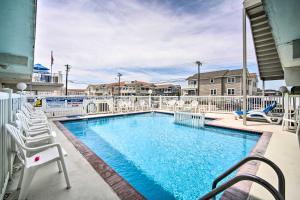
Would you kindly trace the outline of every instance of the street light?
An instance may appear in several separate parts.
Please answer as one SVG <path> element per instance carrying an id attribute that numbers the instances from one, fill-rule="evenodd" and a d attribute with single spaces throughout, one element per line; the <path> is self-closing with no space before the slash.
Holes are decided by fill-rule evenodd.
<path id="1" fill-rule="evenodd" d="M 118 93 L 120 97 L 121 95 L 121 88 L 120 81 L 122 74 L 120 73 L 117 74 L 118 78 Z"/>
<path id="2" fill-rule="evenodd" d="M 200 66 L 202 66 L 202 63 L 199 61 L 197 61 L 195 62 L 198 67 L 198 96 L 200 96 Z"/>
<path id="3" fill-rule="evenodd" d="M 21 91 L 23 94 L 23 92 L 27 87 L 26 83 L 22 82 L 19 82 L 16 87 L 17 87 L 17 89 Z"/>
<path id="4" fill-rule="evenodd" d="M 27 84 L 23 82 L 19 82 L 16 86 L 18 90 L 22 91 L 20 92 L 20 96 L 19 107 L 21 108 L 22 103 L 23 99 L 22 97 L 23 91 L 27 88 Z"/>

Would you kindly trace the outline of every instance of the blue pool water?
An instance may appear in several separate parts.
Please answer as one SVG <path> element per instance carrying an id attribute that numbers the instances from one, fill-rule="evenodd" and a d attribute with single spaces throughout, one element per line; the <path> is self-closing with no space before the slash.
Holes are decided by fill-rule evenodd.
<path id="1" fill-rule="evenodd" d="M 63 122 L 64 126 L 93 151 L 125 179 L 142 194 L 148 199 L 184 199 L 193 200 L 210 191 L 213 180 L 232 165 L 248 155 L 259 139 L 260 135 L 251 133 L 213 127 L 208 126 L 202 129 L 191 128 L 173 123 L 173 116 L 159 113 L 148 113 L 144 114 L 98 118 L 83 120 Z"/>

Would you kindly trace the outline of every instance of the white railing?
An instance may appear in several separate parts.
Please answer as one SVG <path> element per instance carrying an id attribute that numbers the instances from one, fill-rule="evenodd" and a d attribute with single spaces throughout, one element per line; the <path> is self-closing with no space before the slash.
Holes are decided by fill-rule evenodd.
<path id="1" fill-rule="evenodd" d="M 0 91 L 0 199 L 2 199 L 4 195 L 5 191 L 9 178 L 12 174 L 12 165 L 14 157 L 15 148 L 10 137 L 9 136 L 6 132 L 5 128 L 5 124 L 13 122 L 16 111 L 19 109 L 22 103 L 22 99 L 20 95 L 12 93 L 12 90 L 8 89 L 3 89 L 1 90 Z"/>
<path id="2" fill-rule="evenodd" d="M 106 113 L 123 112 L 147 110 L 166 110 L 174 112 L 179 111 L 198 113 L 203 112 L 231 113 L 237 110 L 241 110 L 243 99 L 241 96 L 114 96 L 116 97 L 108 96 L 87 97 L 81 96 L 82 97 L 67 96 L 69 97 L 62 96 L 60 97 L 35 97 L 27 98 L 32 100 L 42 99 L 41 109 L 45 111 L 49 117 L 57 117 L 75 115 L 97 114 Z M 283 98 L 280 96 L 247 96 L 247 110 L 262 110 L 270 104 L 276 101 L 277 105 L 273 112 L 277 112 L 282 113 L 284 109 L 283 106 Z"/>
<path id="3" fill-rule="evenodd" d="M 174 115 L 174 122 L 177 124 L 184 125 L 196 128 L 199 128 L 204 127 L 205 123 L 205 114 L 188 113 L 186 112 L 175 112 Z"/>
<path id="4" fill-rule="evenodd" d="M 300 108 L 300 95 L 285 95 L 284 100 L 284 115 L 282 127 L 285 130 L 296 130 L 297 127 L 297 123 L 294 123 L 298 120 L 297 118 L 299 117 L 297 112 Z"/>
<path id="5" fill-rule="evenodd" d="M 180 96 L 182 97 L 174 96 L 173 97 L 167 96 L 162 97 L 160 108 L 164 110 L 176 111 L 182 109 L 191 109 L 195 112 L 210 112 L 227 113 L 231 113 L 236 110 L 241 110 L 242 106 L 243 98 L 240 96 Z M 281 112 L 283 108 L 283 101 L 281 96 L 247 96 L 247 110 L 262 110 L 268 105 L 275 101 L 277 102 L 276 108 L 278 112 Z M 179 101 L 183 101 L 184 105 L 180 107 L 178 104 Z M 197 105 L 195 107 L 195 101 Z M 174 103 L 175 100 L 175 105 Z"/>

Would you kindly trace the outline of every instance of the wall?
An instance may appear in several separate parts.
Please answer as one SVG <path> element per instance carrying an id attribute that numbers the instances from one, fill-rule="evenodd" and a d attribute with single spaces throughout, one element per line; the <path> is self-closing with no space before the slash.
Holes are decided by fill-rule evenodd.
<path id="1" fill-rule="evenodd" d="M 0 13 L 0 56 L 0 78 L 1 82 L 6 83 L 14 83 L 22 81 L 30 81 L 33 68 L 34 56 L 35 35 L 36 19 L 36 0 L 1 0 Z"/>
<path id="2" fill-rule="evenodd" d="M 228 83 L 227 81 L 227 77 L 225 77 L 224 80 L 224 95 L 228 95 L 227 93 L 227 89 L 231 88 L 235 89 L 235 96 L 243 95 L 242 94 L 241 90 L 242 78 L 240 77 L 235 77 L 235 82 L 233 83 Z"/>

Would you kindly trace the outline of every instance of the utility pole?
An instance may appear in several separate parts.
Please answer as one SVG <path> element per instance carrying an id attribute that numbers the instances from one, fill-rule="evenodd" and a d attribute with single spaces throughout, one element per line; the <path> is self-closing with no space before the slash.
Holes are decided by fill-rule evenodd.
<path id="1" fill-rule="evenodd" d="M 121 95 L 121 91 L 120 88 L 121 90 L 120 79 L 122 75 L 123 74 L 119 73 L 117 74 L 118 78 L 118 92 L 120 97 Z"/>
<path id="2" fill-rule="evenodd" d="M 71 68 L 72 67 L 68 64 L 65 65 L 66 69 L 66 74 L 65 89 L 65 96 L 69 95 L 68 94 L 68 74 Z"/>
<path id="3" fill-rule="evenodd" d="M 246 22 L 246 10 L 247 9 L 243 8 L 243 17 L 242 21 L 243 37 L 243 125 L 247 126 L 247 121 L 246 117 L 247 113 L 246 114 L 247 104 L 247 44 Z"/>
<path id="4" fill-rule="evenodd" d="M 53 81 L 53 71 L 52 70 L 54 62 L 53 53 L 53 51 L 51 51 L 51 84 Z"/>
<path id="5" fill-rule="evenodd" d="M 200 96 L 200 66 L 202 66 L 202 63 L 199 61 L 194 62 L 198 65 L 198 96 Z"/>

